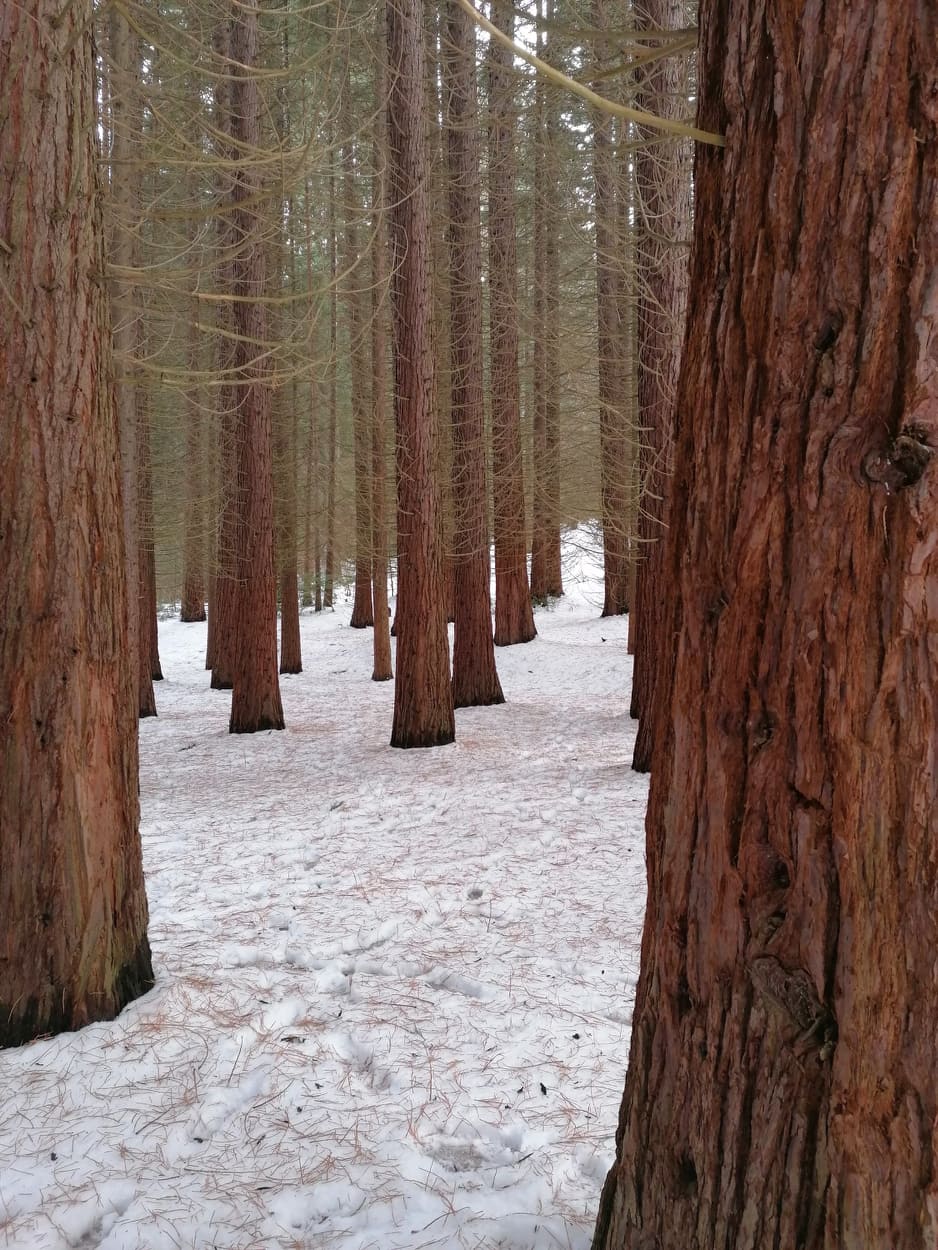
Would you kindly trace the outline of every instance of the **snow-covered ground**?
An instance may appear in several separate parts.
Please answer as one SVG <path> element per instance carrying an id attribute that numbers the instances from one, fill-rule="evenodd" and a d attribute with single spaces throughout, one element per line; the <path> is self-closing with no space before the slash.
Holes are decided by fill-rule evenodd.
<path id="1" fill-rule="evenodd" d="M 302 618 L 304 674 L 282 680 L 287 732 L 229 737 L 229 695 L 210 691 L 203 667 L 205 626 L 162 622 L 159 719 L 141 724 L 143 836 L 157 987 L 114 1022 L 0 1054 L 0 1245 L 20 1248 L 376 1250 L 587 1249 L 612 1144 L 626 1061 L 644 896 L 644 780 L 629 771 L 633 739 L 625 619 L 600 620 L 599 566 L 583 549 L 569 554 L 566 598 L 537 614 L 538 640 L 496 652 L 507 704 L 457 712 L 457 743 L 427 752 L 389 748 L 393 685 L 371 683 L 371 632 L 348 629 L 350 606 Z"/>

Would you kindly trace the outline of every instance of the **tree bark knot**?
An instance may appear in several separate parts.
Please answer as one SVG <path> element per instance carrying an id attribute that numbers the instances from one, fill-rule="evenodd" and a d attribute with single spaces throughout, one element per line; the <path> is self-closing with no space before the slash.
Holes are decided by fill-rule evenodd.
<path id="1" fill-rule="evenodd" d="M 864 474 L 870 482 L 883 485 L 889 495 L 915 485 L 920 480 L 934 455 L 934 449 L 928 441 L 928 432 L 919 426 L 909 425 L 901 430 L 897 437 L 888 444 L 886 448 L 869 453 L 864 463 Z"/>
<path id="2" fill-rule="evenodd" d="M 800 1046 L 806 1045 L 818 1049 L 821 1062 L 830 1056 L 836 1041 L 836 1022 L 830 1009 L 819 999 L 810 975 L 802 969 L 788 970 L 773 956 L 760 956 L 749 963 L 749 975 L 754 987 L 797 1031 L 796 1043 Z"/>

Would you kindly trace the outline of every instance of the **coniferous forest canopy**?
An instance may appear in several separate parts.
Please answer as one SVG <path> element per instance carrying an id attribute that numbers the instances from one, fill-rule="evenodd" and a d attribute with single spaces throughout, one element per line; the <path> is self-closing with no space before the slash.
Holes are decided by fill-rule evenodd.
<path id="1" fill-rule="evenodd" d="M 14 1117 L 0 1132 L 0 1231 L 15 1246 L 576 1246 L 586 1250 L 934 1250 L 938 1243 L 938 468 L 938 14 L 931 0 L 521 0 L 107 0 L 23 0 L 0 4 L 0 1071 Z"/>

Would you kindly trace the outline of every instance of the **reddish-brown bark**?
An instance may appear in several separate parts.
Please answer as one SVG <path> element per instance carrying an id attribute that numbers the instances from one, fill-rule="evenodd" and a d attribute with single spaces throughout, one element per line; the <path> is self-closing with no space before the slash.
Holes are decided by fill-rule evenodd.
<path id="1" fill-rule="evenodd" d="M 127 638 L 127 586 L 103 236 L 96 172 L 92 11 L 90 0 L 63 8 L 53 0 L 33 0 L 0 8 L 0 277 L 4 306 L 0 324 L 0 705 L 0 1047 L 112 1017 L 153 982 L 138 827 L 136 702 Z"/>
<path id="2" fill-rule="evenodd" d="M 433 389 L 432 302 L 429 269 L 428 173 L 424 129 L 424 53 L 418 0 L 387 0 L 389 88 L 388 93 L 388 163 L 395 356 L 395 408 L 397 441 L 398 553 L 397 673 L 391 744 L 398 747 L 436 746 L 454 740 L 455 728 L 443 594 L 438 488 L 435 477 L 436 435 L 432 406 Z"/>
<path id="3" fill-rule="evenodd" d="M 139 610 L 139 634 L 140 662 L 138 671 L 140 716 L 155 715 L 156 711 L 152 683 L 163 679 L 159 654 L 153 498 L 152 465 L 148 406 L 141 394 L 137 412 L 137 510 Z"/>
<path id="4" fill-rule="evenodd" d="M 663 642 L 663 548 L 671 467 L 673 412 L 685 319 L 687 291 L 687 249 L 691 226 L 691 143 L 682 140 L 663 144 L 659 141 L 637 153 L 638 233 L 642 282 L 640 290 L 638 332 L 639 369 L 638 384 L 642 448 L 636 591 L 629 634 L 634 643 L 632 715 L 640 717 L 633 757 L 633 769 L 646 772 L 652 765 L 656 727 L 661 723 L 661 701 L 657 692 Z M 663 117 L 680 117 L 687 92 L 687 74 L 683 57 L 653 62 L 640 77 L 639 107 Z M 684 25 L 684 0 L 648 0 L 648 25 L 661 30 L 678 29 Z"/>
<path id="5" fill-rule="evenodd" d="M 292 389 L 292 401 L 288 411 L 280 391 L 280 404 L 275 410 L 279 465 L 280 496 L 275 512 L 279 566 L 280 604 L 280 674 L 298 674 L 302 672 L 302 659 L 299 612 L 296 475 L 297 471 L 298 415 L 298 388 L 294 379 Z"/>
<path id="6" fill-rule="evenodd" d="M 538 136 L 534 166 L 534 311 L 535 331 L 533 347 L 532 535 L 530 589 L 535 601 L 563 595 L 560 536 L 559 362 L 558 358 L 560 317 L 557 185 L 558 104 L 555 93 L 541 76 L 536 85 L 536 123 Z M 539 1 L 538 7 L 549 22 L 553 15 L 552 0 Z M 549 34 L 538 51 L 548 64 L 552 57 Z"/>
<path id="7" fill-rule="evenodd" d="M 486 511 L 485 423 L 482 385 L 483 357 L 479 149 L 474 28 L 471 17 L 455 5 L 449 5 L 443 34 L 442 79 L 448 174 L 448 225 L 450 296 L 450 369 L 451 385 L 454 603 L 453 694 L 455 707 L 497 704 L 505 702 L 495 664 L 491 616 L 489 539 Z"/>
<path id="8" fill-rule="evenodd" d="M 386 140 L 384 119 L 386 96 L 385 49 L 379 46 L 376 52 L 374 143 L 373 148 L 371 247 L 372 273 L 371 330 L 372 384 L 372 488 L 372 575 L 374 622 L 372 679 L 378 681 L 391 680 L 393 676 L 388 589 L 388 542 L 386 461 L 388 437 L 388 356 L 389 349 L 387 311 L 389 282 L 385 220 L 387 205 L 384 171 L 386 160 Z"/>
<path id="9" fill-rule="evenodd" d="M 622 259 L 618 254 L 615 135 L 613 117 L 595 111 L 593 119 L 593 156 L 595 199 L 595 244 L 596 250 L 598 382 L 602 524 L 604 567 L 604 617 L 629 612 L 629 491 L 631 440 L 626 418 L 621 352 L 620 285 Z M 608 27 L 607 0 L 592 0 L 592 21 L 598 32 Z M 597 40 L 597 65 L 604 66 L 603 54 L 609 46 L 607 36 Z M 595 85 L 602 92 L 602 80 Z"/>
<path id="10" fill-rule="evenodd" d="M 231 219 L 235 251 L 232 263 L 233 320 L 237 339 L 234 350 L 235 379 L 237 384 L 237 452 L 239 516 L 236 640 L 229 729 L 232 734 L 284 728 L 277 664 L 277 617 L 273 541 L 273 504 L 271 438 L 271 392 L 267 366 L 259 356 L 266 338 L 266 257 L 257 201 L 261 191 L 260 179 L 249 155 L 260 148 L 260 101 L 257 81 L 253 73 L 258 51 L 258 8 L 238 1 L 232 4 L 231 37 L 231 132 L 238 151 L 248 155 L 236 167 L 232 192 Z"/>
<path id="11" fill-rule="evenodd" d="M 528 642 L 536 636 L 528 579 L 518 357 L 517 248 L 514 198 L 515 166 L 515 80 L 509 50 L 493 40 L 489 42 L 489 212 L 488 216 L 493 498 L 493 522 L 495 565 L 495 646 Z M 508 35 L 513 34 L 513 14 L 510 6 L 498 0 L 493 5 L 493 22 Z"/>
<path id="12" fill-rule="evenodd" d="M 675 470 L 665 560 L 668 721 L 652 774 L 647 829 L 649 893 L 627 1081 L 617 1137 L 617 1159 L 604 1193 L 595 1241 L 598 1250 L 765 1250 L 934 1250 L 938 1237 L 938 1095 L 935 1081 L 938 921 L 938 635 L 938 458 L 938 220 L 933 209 L 938 173 L 938 13 L 930 0 L 790 3 L 713 0 L 701 5 L 700 125 L 727 134 L 726 150 L 698 150 L 689 316 L 676 410 Z"/>
<path id="13" fill-rule="evenodd" d="M 371 379 L 368 357 L 369 339 L 363 303 L 367 285 L 365 258 L 360 245 L 359 216 L 362 208 L 356 186 L 358 161 L 353 141 L 350 136 L 342 146 L 345 254 L 345 307 L 348 330 L 355 489 L 355 578 L 352 614 L 349 623 L 352 628 L 364 628 L 374 624 L 371 577 L 372 567 L 372 529 L 371 506 L 372 444 L 370 427 L 368 386 Z M 351 120 L 346 107 L 345 127 L 350 128 Z M 346 82 L 346 102 L 350 83 Z"/>
<path id="14" fill-rule="evenodd" d="M 207 487 L 205 468 L 205 394 L 193 381 L 189 384 L 192 388 L 186 407 L 186 491 L 183 551 L 183 587 L 181 601 L 180 620 L 187 623 L 204 621 L 206 616 L 205 547 L 205 498 Z M 194 300 L 189 329 L 189 367 L 194 375 L 198 370 L 200 335 L 197 323 L 198 319 L 197 307 Z"/>

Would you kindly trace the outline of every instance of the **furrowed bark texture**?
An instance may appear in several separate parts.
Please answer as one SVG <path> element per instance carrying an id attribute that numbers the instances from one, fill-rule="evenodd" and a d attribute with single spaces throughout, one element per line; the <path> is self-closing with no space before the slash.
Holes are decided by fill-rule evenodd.
<path id="1" fill-rule="evenodd" d="M 422 107 L 424 90 L 423 44 L 418 0 L 389 0 L 387 7 L 389 91 L 388 96 L 388 162 L 395 353 L 395 399 L 398 500 L 398 553 L 397 672 L 391 745 L 401 747 L 433 746 L 453 741 L 455 730 L 446 623 L 444 614 L 438 488 L 435 476 L 436 437 L 432 407 L 433 389 L 432 299 L 429 272 L 428 176 Z"/>
<path id="2" fill-rule="evenodd" d="M 0 800 L 0 1047 L 111 1017 L 153 983 L 138 829 L 136 696 L 127 641 L 127 587 L 103 239 L 95 170 L 94 66 L 90 1 L 63 8 L 52 0 L 35 0 L 0 8 L 0 277 L 4 307 L 0 325 Z"/>
<path id="3" fill-rule="evenodd" d="M 616 1162 L 604 1192 L 595 1247 L 674 1250 L 933 1250 L 938 1240 L 938 1177 L 935 1064 L 938 925 L 938 462 L 938 216 L 938 29 L 931 1 L 712 2 L 701 5 L 700 124 L 727 134 L 726 150 L 698 150 L 695 242 L 688 331 L 679 387 L 671 519 L 665 551 L 667 637 L 675 638 L 666 739 L 652 774 L 647 829 L 649 900 Z"/>
<path id="4" fill-rule="evenodd" d="M 527 570 L 526 531 L 518 357 L 517 250 L 514 198 L 515 166 L 515 83 L 510 52 L 492 39 L 489 44 L 489 270 L 493 500 L 496 599 L 494 641 L 496 646 L 528 642 L 536 636 Z M 494 0 L 492 21 L 509 36 L 513 31 L 513 13 L 507 4 Z"/>
<path id="5" fill-rule="evenodd" d="M 231 220 L 237 249 L 232 264 L 235 330 L 238 336 L 234 352 L 237 386 L 237 454 L 239 511 L 237 613 L 230 732 L 241 733 L 284 728 L 277 659 L 277 614 L 273 544 L 273 497 L 271 439 L 271 392 L 267 366 L 258 358 L 266 337 L 266 259 L 256 200 L 261 193 L 260 179 L 248 156 L 237 167 L 233 189 Z M 257 79 L 251 74 L 258 54 L 258 9 L 240 2 L 232 10 L 231 41 L 232 74 L 231 95 L 232 136 L 240 150 L 250 153 L 260 149 L 260 103 Z"/>
<path id="6" fill-rule="evenodd" d="M 447 7 L 443 38 L 442 66 L 448 173 L 450 285 L 450 366 L 451 386 L 454 604 L 453 691 L 455 707 L 498 704 L 505 702 L 495 664 L 491 611 L 489 542 L 486 503 L 486 454 L 483 391 L 483 353 L 479 155 L 474 27 L 471 17 L 454 4 Z"/>
<path id="7" fill-rule="evenodd" d="M 639 375 L 638 384 L 642 434 L 640 503 L 638 521 L 638 564 L 632 618 L 636 617 L 632 715 L 640 718 L 633 758 L 633 769 L 647 772 L 652 765 L 655 737 L 663 719 L 658 683 L 663 650 L 663 550 L 672 457 L 673 415 L 687 304 L 687 249 L 691 227 L 691 144 L 685 140 L 647 145 L 637 155 L 638 217 L 642 277 L 638 324 Z M 638 106 L 663 117 L 679 117 L 688 86 L 684 57 L 653 62 L 641 76 Z M 679 30 L 685 22 L 684 0 L 650 0 L 647 6 L 648 25 L 664 30 Z"/>

